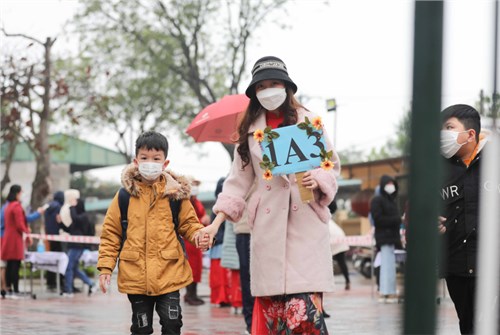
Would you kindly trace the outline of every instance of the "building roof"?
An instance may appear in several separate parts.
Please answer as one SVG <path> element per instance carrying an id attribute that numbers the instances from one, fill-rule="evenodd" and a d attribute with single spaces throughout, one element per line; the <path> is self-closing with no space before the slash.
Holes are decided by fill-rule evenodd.
<path id="1" fill-rule="evenodd" d="M 51 163 L 66 163 L 70 164 L 70 172 L 85 171 L 91 169 L 117 165 L 122 165 L 128 163 L 127 159 L 120 153 L 104 147 L 64 134 L 54 134 L 49 137 L 49 141 L 51 158 Z M 34 155 L 29 149 L 26 143 L 22 142 L 17 145 L 13 160 L 16 161 L 34 161 Z M 4 160 L 7 153 L 7 147 L 8 143 L 3 142 L 1 148 L 1 159 Z"/>

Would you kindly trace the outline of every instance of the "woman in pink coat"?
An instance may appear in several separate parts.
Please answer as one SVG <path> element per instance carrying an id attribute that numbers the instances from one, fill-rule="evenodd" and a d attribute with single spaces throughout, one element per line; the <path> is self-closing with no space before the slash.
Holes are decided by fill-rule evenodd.
<path id="1" fill-rule="evenodd" d="M 264 174 L 259 164 L 262 160 L 262 151 L 256 130 L 263 130 L 268 126 L 275 128 L 304 122 L 305 118 L 314 119 L 315 115 L 304 108 L 294 97 L 297 87 L 288 75 L 287 68 L 280 58 L 269 56 L 258 60 L 252 69 L 252 80 L 245 93 L 251 100 L 238 129 L 239 138 L 231 170 L 213 209 L 217 215 L 212 224 L 204 229 L 211 237 L 226 218 L 234 222 L 239 221 L 246 207 L 248 211 L 248 222 L 252 230 L 250 271 L 252 295 L 256 297 L 252 323 L 252 334 L 328 334 L 321 309 L 322 292 L 332 291 L 334 282 L 330 249 L 328 222 L 330 215 L 327 205 L 333 200 L 337 190 L 336 178 L 340 169 L 338 157 L 334 152 L 331 161 L 335 167 L 328 170 L 319 168 L 306 172 L 301 184 L 314 191 L 314 200 L 308 203 L 301 202 L 295 174 L 271 177 Z M 245 197 L 255 183 L 256 188 L 246 203 Z M 325 138 L 327 151 L 332 150 L 332 144 Z"/>
<path id="2" fill-rule="evenodd" d="M 30 231 L 27 223 L 25 214 L 20 202 L 21 194 L 22 191 L 20 185 L 12 185 L 6 200 L 10 201 L 5 210 L 4 218 L 5 222 L 5 230 L 1 248 L 1 256 L 2 260 L 7 261 L 6 278 L 7 287 L 10 291 L 12 285 L 14 293 L 18 293 L 19 289 L 18 285 L 19 281 L 19 271 L 21 260 L 24 260 L 24 252 L 23 233 L 28 234 Z"/>

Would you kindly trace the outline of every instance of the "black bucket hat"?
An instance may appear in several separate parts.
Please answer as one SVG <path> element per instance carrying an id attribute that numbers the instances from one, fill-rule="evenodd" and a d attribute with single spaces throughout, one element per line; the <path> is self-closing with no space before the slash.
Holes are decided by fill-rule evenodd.
<path id="1" fill-rule="evenodd" d="M 296 85 L 291 79 L 288 75 L 287 69 L 285 63 L 280 59 L 276 57 L 272 56 L 267 56 L 259 59 L 255 64 L 252 70 L 252 78 L 251 82 L 245 92 L 245 93 L 250 99 L 255 95 L 255 91 L 254 87 L 257 82 L 264 80 L 272 79 L 276 79 L 284 81 L 288 86 L 292 88 L 294 93 L 298 90 Z"/>

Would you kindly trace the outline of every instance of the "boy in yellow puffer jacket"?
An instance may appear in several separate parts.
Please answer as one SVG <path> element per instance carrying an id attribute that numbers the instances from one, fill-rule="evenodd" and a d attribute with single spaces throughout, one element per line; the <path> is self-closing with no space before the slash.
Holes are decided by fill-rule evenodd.
<path id="1" fill-rule="evenodd" d="M 110 282 L 111 275 L 119 256 L 118 285 L 119 291 L 127 294 L 132 307 L 132 334 L 153 334 L 152 320 L 155 304 L 162 327 L 162 334 L 180 334 L 182 322 L 179 294 L 179 290 L 192 282 L 192 273 L 176 233 L 201 249 L 208 248 L 208 237 L 202 239 L 200 231 L 203 227 L 199 222 L 195 211 L 190 202 L 190 185 L 187 179 L 165 170 L 170 161 L 166 159 L 168 152 L 168 141 L 164 136 L 156 132 L 150 131 L 139 136 L 136 141 L 136 156 L 131 164 L 126 167 L 122 174 L 122 186 L 130 195 L 127 215 L 128 223 L 126 234 L 122 234 L 120 207 L 117 192 L 107 212 L 102 229 L 97 268 L 100 272 L 99 282 L 101 290 L 105 293 Z M 179 200 L 178 227 L 176 232 L 169 200 Z"/>

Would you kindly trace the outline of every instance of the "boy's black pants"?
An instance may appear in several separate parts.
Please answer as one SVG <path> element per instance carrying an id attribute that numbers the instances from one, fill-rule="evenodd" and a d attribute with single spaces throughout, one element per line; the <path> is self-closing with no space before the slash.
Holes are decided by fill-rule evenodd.
<path id="1" fill-rule="evenodd" d="M 447 287 L 451 298 L 453 302 L 458 315 L 461 334 L 473 334 L 474 328 L 474 310 L 476 277 L 447 276 L 446 279 Z"/>
<path id="2" fill-rule="evenodd" d="M 177 335 L 181 333 L 182 319 L 179 290 L 166 294 L 157 296 L 137 295 L 128 294 L 128 298 L 131 303 L 132 311 L 132 325 L 130 329 L 132 335 L 139 334 L 153 334 L 153 315 L 155 306 L 160 319 L 160 323 L 162 327 L 161 332 L 162 335 Z"/>

